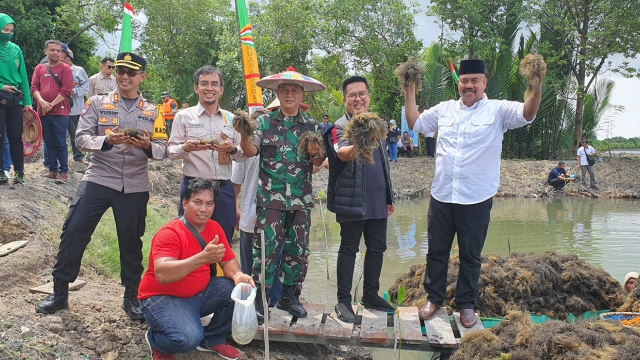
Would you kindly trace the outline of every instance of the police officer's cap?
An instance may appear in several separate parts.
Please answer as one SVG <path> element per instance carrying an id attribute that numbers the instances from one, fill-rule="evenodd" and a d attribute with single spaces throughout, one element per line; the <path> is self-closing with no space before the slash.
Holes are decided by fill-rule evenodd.
<path id="1" fill-rule="evenodd" d="M 135 54 L 131 52 L 123 52 L 118 54 L 116 60 L 114 64 L 116 67 L 120 66 L 127 67 L 131 68 L 135 70 L 145 70 L 146 64 L 146 60 L 140 56 Z"/>

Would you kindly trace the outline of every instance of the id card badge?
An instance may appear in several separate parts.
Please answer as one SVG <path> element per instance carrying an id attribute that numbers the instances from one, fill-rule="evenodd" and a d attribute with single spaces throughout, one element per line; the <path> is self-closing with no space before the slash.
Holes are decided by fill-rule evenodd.
<path id="1" fill-rule="evenodd" d="M 227 152 L 218 152 L 218 161 L 220 165 L 227 165 L 231 164 L 231 155 Z"/>

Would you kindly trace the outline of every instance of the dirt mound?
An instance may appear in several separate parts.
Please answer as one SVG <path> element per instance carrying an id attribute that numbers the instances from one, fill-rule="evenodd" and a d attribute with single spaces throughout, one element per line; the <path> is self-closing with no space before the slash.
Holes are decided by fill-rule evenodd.
<path id="1" fill-rule="evenodd" d="M 508 315 L 509 320 L 491 329 L 472 332 L 463 338 L 459 349 L 451 359 L 458 360 L 492 359 L 519 360 L 589 359 L 637 359 L 640 352 L 640 332 L 612 322 L 602 321 L 581 321 L 573 323 L 552 320 L 538 325 L 530 320 L 528 314 L 518 312 L 514 312 Z"/>
<path id="2" fill-rule="evenodd" d="M 618 308 L 624 302 L 624 295 L 620 284 L 605 271 L 594 267 L 572 255 L 563 255 L 551 252 L 541 254 L 531 253 L 525 254 L 513 253 L 507 257 L 491 255 L 483 255 L 476 311 L 483 317 L 502 317 L 513 311 L 521 311 L 566 319 L 570 313 L 577 315 L 589 311 Z M 426 294 L 422 286 L 425 264 L 412 266 L 409 273 L 398 280 L 389 290 L 392 299 L 396 299 L 398 290 L 401 286 L 405 286 L 405 305 L 422 306 L 426 300 Z M 458 255 L 451 257 L 447 276 L 447 297 L 444 304 L 451 310 L 456 309 L 454 296 L 459 266 Z"/>

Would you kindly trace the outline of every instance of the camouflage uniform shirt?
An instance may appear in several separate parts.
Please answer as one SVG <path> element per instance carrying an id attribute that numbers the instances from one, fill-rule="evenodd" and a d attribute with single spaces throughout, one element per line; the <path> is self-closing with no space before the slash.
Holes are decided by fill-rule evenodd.
<path id="1" fill-rule="evenodd" d="M 299 112 L 297 116 L 289 117 L 277 110 L 268 114 L 262 115 L 257 120 L 254 142 L 259 151 L 260 161 L 259 181 L 257 194 L 256 205 L 260 207 L 289 211 L 300 210 L 313 207 L 312 190 L 311 184 L 313 167 L 309 160 L 301 157 L 297 148 L 299 138 L 304 132 L 311 131 L 315 133 L 321 130 L 319 124 L 314 120 Z"/>

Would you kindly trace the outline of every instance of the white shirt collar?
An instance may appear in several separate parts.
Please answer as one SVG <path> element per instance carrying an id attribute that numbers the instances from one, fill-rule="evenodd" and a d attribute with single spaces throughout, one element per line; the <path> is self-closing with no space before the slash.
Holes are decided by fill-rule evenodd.
<path id="1" fill-rule="evenodd" d="M 462 99 L 457 100 L 459 101 L 460 109 L 463 110 L 472 110 L 476 109 L 479 104 L 484 102 L 488 101 L 488 98 L 485 92 L 483 95 L 482 99 L 476 102 L 472 105 L 470 106 L 466 106 L 462 101 Z"/>

